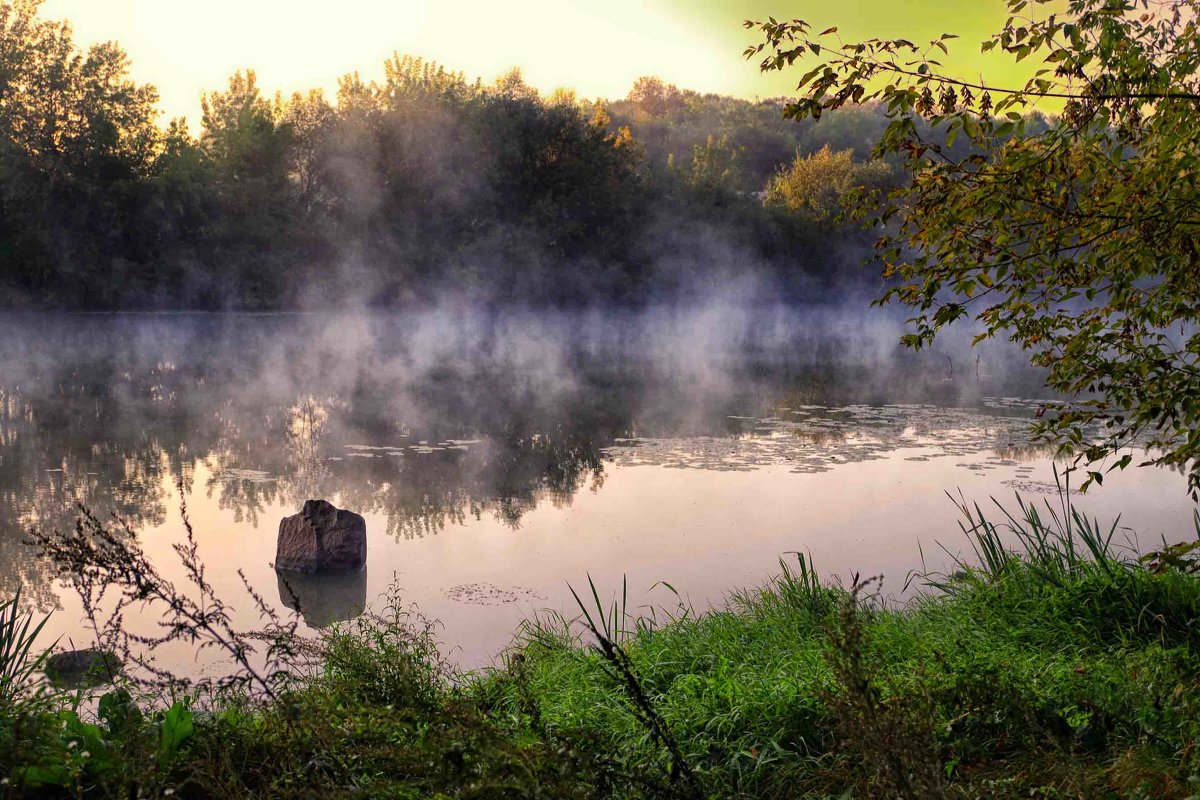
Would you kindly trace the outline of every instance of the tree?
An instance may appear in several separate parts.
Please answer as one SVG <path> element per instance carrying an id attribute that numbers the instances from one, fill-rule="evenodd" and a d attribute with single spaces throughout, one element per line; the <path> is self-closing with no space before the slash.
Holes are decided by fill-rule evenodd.
<path id="1" fill-rule="evenodd" d="M 1145 445 L 1149 462 L 1186 469 L 1193 498 L 1200 492 L 1200 185 L 1200 0 L 1069 0 L 1061 13 L 1043 13 L 1044 1 L 1008 0 L 1009 18 L 981 49 L 1006 51 L 1018 61 L 1037 55 L 1041 62 L 1022 86 L 958 79 L 935 59 L 950 48 L 951 33 L 922 46 L 900 38 L 843 42 L 833 27 L 817 35 L 805 21 L 746 23 L 764 36 L 746 55 L 762 55 L 762 70 L 783 70 L 800 61 L 817 62 L 798 82 L 802 95 L 787 105 L 787 117 L 819 119 L 825 111 L 858 104 L 883 103 L 891 120 L 876 153 L 900 155 L 912 182 L 878 197 L 877 211 L 864 215 L 867 222 L 884 225 L 877 252 L 891 286 L 879 302 L 900 302 L 916 311 L 905 344 L 924 347 L 946 326 L 969 317 L 983 325 L 979 338 L 1006 336 L 1030 351 L 1032 362 L 1047 369 L 1047 384 L 1069 399 L 1046 407 L 1034 431 L 1089 465 L 1085 485 L 1103 480 L 1102 462 L 1112 458 L 1109 470 L 1131 464 L 1133 445 Z M 1052 112 L 1042 125 L 1028 124 L 1039 106 Z M 955 139 L 964 137 L 972 147 L 951 152 Z"/>
<path id="2" fill-rule="evenodd" d="M 636 107 L 646 117 L 662 117 L 679 111 L 685 106 L 684 95 L 676 86 L 664 83 L 661 79 L 651 76 L 643 76 L 636 80 L 627 97 L 627 101 Z"/>
<path id="3" fill-rule="evenodd" d="M 114 43 L 97 44 L 84 53 L 74 45 L 69 24 L 38 20 L 39 0 L 0 1 L 0 280 L 4 287 L 74 303 L 108 300 L 119 290 L 135 294 L 145 285 L 148 272 L 133 265 L 140 255 L 130 247 L 129 224 L 141 201 L 140 183 L 151 174 L 163 136 L 155 124 L 157 95 L 153 87 L 129 80 L 127 55 Z M 89 280 L 108 280 L 108 293 L 89 290 Z"/>
<path id="4" fill-rule="evenodd" d="M 291 161 L 289 173 L 296 192 L 300 211 L 307 216 L 313 214 L 325 201 L 325 188 L 329 182 L 325 154 L 328 138 L 334 129 L 337 117 L 335 109 L 329 104 L 321 90 L 314 89 L 305 94 L 294 93 L 282 109 L 282 119 L 291 131 L 293 142 L 289 153 Z"/>
<path id="5" fill-rule="evenodd" d="M 690 170 L 687 174 L 686 181 L 693 189 L 709 193 L 732 192 L 737 190 L 740 184 L 741 162 L 744 157 L 744 148 L 730 146 L 727 135 L 716 137 L 710 134 L 703 145 L 694 146 Z"/>
<path id="6" fill-rule="evenodd" d="M 84 55 L 74 45 L 69 24 L 39 20 L 36 16 L 41 0 L 23 0 L 13 3 L 0 3 L 0 136 L 10 140 L 45 174 L 55 179 L 71 175 L 84 180 L 110 181 L 143 176 L 149 171 L 161 139 L 156 123 L 158 94 L 152 86 L 138 84 L 128 79 L 129 58 L 114 42 L 95 45 Z"/>
<path id="7" fill-rule="evenodd" d="M 285 262 L 287 248 L 294 244 L 294 238 L 289 236 L 291 213 L 300 198 L 292 156 L 294 137 L 290 124 L 284 120 L 284 104 L 278 96 L 273 104 L 261 95 L 253 69 L 233 74 L 225 92 L 211 92 L 202 97 L 202 130 L 199 144 L 213 166 L 214 189 L 221 207 L 217 238 L 226 249 L 214 268 L 225 274 L 220 274 L 221 291 L 231 295 L 205 297 L 206 303 L 258 306 L 275 302 L 283 287 L 282 268 L 271 261 L 273 257 Z"/>
<path id="8" fill-rule="evenodd" d="M 791 165 L 781 170 L 767 185 L 765 203 L 769 205 L 779 205 L 818 221 L 831 220 L 842 211 L 844 202 L 856 193 L 878 189 L 886 185 L 893 174 L 891 167 L 884 161 L 855 162 L 852 149 L 847 149 L 834 152 L 826 144 L 818 152 L 808 156 L 797 155 Z"/>
<path id="9" fill-rule="evenodd" d="M 520 69 L 515 67 L 496 79 L 494 89 L 497 96 L 512 100 L 534 101 L 538 98 L 537 90 L 526 82 Z"/>
<path id="10" fill-rule="evenodd" d="M 254 70 L 237 71 L 229 80 L 227 91 L 206 93 L 201 99 L 202 115 L 201 144 L 212 160 L 225 168 L 228 180 L 237 181 L 283 173 L 275 166 L 285 160 L 286 129 L 278 125 L 272 104 L 260 94 Z"/>

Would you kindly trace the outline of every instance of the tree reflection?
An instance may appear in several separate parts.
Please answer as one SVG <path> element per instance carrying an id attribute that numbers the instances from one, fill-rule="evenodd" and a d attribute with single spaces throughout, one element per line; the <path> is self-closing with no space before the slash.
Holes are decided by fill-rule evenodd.
<path id="1" fill-rule="evenodd" d="M 580 491 L 603 486 L 606 451 L 619 437 L 740 436 L 746 432 L 731 416 L 846 397 L 895 396 L 897 386 L 867 381 L 860 369 L 729 369 L 714 383 L 706 367 L 654 362 L 623 341 L 617 354 L 591 344 L 573 349 L 567 336 L 550 351 L 504 350 L 504 338 L 488 328 L 474 341 L 442 347 L 437 358 L 425 358 L 430 342 L 400 332 L 344 342 L 346 325 L 298 317 L 136 317 L 0 318 L 0 594 L 11 594 L 19 585 L 42 606 L 54 604 L 49 571 L 22 542 L 27 530 L 73 528 L 78 504 L 100 516 L 117 513 L 136 531 L 166 522 L 176 484 L 189 493 L 202 472 L 206 494 L 239 523 L 275 527 L 274 507 L 297 508 L 309 498 L 326 498 L 355 511 L 381 515 L 396 539 L 430 536 L 486 515 L 516 530 L 526 515 L 543 503 L 566 507 Z M 918 396 L 920 377 L 905 371 L 900 396 Z M 812 436 L 814 446 L 835 445 L 839 431 Z M 938 392 L 953 392 L 938 375 L 932 382 Z"/>

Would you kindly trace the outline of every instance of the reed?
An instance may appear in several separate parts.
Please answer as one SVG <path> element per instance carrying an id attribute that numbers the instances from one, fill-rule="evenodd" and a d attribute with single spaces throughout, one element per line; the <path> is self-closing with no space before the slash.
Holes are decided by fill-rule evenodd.
<path id="1" fill-rule="evenodd" d="M 19 588 L 14 597 L 0 604 L 0 707 L 13 705 L 28 693 L 42 669 L 49 654 L 49 649 L 34 651 L 35 642 L 49 619 L 48 615 L 36 622 L 33 614 L 22 610 L 20 602 L 21 594 Z"/>

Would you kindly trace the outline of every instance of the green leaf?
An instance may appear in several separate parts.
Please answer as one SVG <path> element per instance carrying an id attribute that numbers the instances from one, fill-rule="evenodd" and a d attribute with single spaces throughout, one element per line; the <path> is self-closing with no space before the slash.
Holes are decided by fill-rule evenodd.
<path id="1" fill-rule="evenodd" d="M 98 717 L 105 722 L 108 729 L 113 735 L 120 736 L 139 728 L 142 720 L 142 715 L 140 710 L 134 702 L 128 691 L 121 689 L 116 689 L 103 695 L 98 702 L 97 711 Z"/>
<path id="2" fill-rule="evenodd" d="M 175 755 L 181 746 L 193 734 L 193 715 L 190 709 L 181 701 L 176 701 L 163 715 L 163 719 L 160 725 L 158 756 L 160 763 L 168 763 Z"/>
<path id="3" fill-rule="evenodd" d="M 15 770 L 17 785 L 23 785 L 31 787 L 55 786 L 66 787 L 74 783 L 72 773 L 66 764 L 47 764 L 22 767 Z"/>

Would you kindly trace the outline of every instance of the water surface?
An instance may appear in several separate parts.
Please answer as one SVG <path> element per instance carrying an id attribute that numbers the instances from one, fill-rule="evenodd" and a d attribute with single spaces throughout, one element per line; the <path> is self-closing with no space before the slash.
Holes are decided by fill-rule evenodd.
<path id="1" fill-rule="evenodd" d="M 787 551 L 807 551 L 826 575 L 884 574 L 886 590 L 899 594 L 911 569 L 949 563 L 938 542 L 956 552 L 965 548 L 947 490 L 973 501 L 1022 495 L 1059 504 L 1050 450 L 1030 443 L 1027 428 L 1046 392 L 1018 354 L 994 342 L 972 352 L 964 334 L 929 353 L 909 354 L 897 348 L 898 322 L 878 312 L 713 307 L 632 312 L 494 314 L 452 307 L 420 314 L 296 315 L 16 315 L 0 318 L 0 594 L 17 590 L 54 615 L 46 634 L 87 643 L 78 603 L 24 541 L 27 530 L 72 527 L 78 505 L 126 520 L 165 575 L 179 575 L 171 545 L 181 538 L 180 500 L 185 502 L 214 583 L 248 629 L 259 623 L 236 572 L 281 608 L 293 603 L 271 568 L 278 522 L 311 498 L 325 498 L 368 519 L 368 569 L 331 580 L 293 580 L 307 629 L 347 619 L 393 584 L 441 627 L 441 637 L 458 664 L 486 664 L 508 643 L 518 622 L 539 608 L 571 609 L 567 581 L 615 588 L 626 575 L 636 603 L 674 605 L 664 580 L 700 608 L 767 578 Z M 1181 474 L 1159 469 L 1130 469 L 1074 502 L 1105 521 L 1117 516 L 1143 546 L 1188 535 L 1192 510 Z M 188 652 L 164 655 L 166 665 L 185 673 L 200 670 Z"/>

